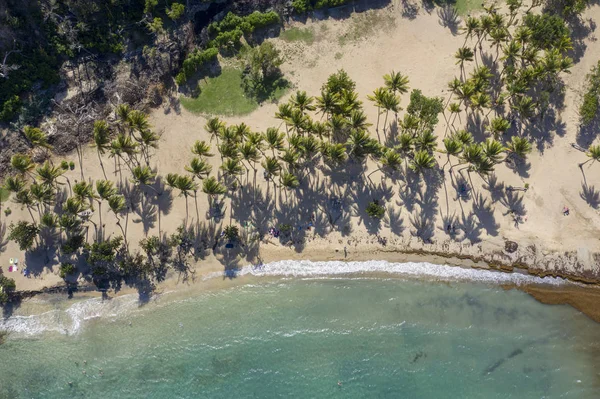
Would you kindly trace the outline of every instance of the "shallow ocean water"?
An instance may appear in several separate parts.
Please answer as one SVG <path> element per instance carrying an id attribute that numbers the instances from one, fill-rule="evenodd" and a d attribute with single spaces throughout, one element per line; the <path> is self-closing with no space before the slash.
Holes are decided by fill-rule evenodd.
<path id="1" fill-rule="evenodd" d="M 492 282 L 432 281 L 392 278 L 334 276 L 313 278 L 250 279 L 245 285 L 199 293 L 187 298 L 167 295 L 140 308 L 136 296 L 123 296 L 104 303 L 94 299 L 73 303 L 67 308 L 29 317 L 16 316 L 0 326 L 13 330 L 6 343 L 0 346 L 0 398 L 435 398 L 600 398 L 600 325 L 568 306 L 547 306 L 516 290 L 506 291 Z"/>

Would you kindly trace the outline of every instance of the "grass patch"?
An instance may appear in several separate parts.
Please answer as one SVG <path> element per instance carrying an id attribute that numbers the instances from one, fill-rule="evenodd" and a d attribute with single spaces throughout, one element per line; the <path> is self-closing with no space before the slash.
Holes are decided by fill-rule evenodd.
<path id="1" fill-rule="evenodd" d="M 280 34 L 280 38 L 288 42 L 293 42 L 300 41 L 310 45 L 314 42 L 315 38 L 314 31 L 309 28 L 303 28 L 293 27 L 284 31 Z"/>
<path id="2" fill-rule="evenodd" d="M 10 195 L 10 192 L 4 188 L 2 187 L 0 187 L 0 199 L 2 203 L 5 203 L 8 199 Z"/>
<path id="3" fill-rule="evenodd" d="M 229 116 L 240 115 L 246 115 L 257 109 L 259 105 L 257 101 L 251 98 L 247 97 L 242 88 L 242 71 L 232 68 L 225 68 L 219 76 L 201 80 L 198 86 L 201 93 L 196 98 L 182 97 L 180 98 L 182 106 L 190 112 L 217 115 L 225 115 Z"/>
<path id="4" fill-rule="evenodd" d="M 375 10 L 371 10 L 360 14 L 353 15 L 347 31 L 338 38 L 339 44 L 343 46 L 373 35 L 382 30 L 388 30 L 395 26 L 395 19 L 392 14 Z"/>
<path id="5" fill-rule="evenodd" d="M 455 7 L 457 11 L 460 15 L 465 15 L 472 11 L 482 9 L 482 1 L 480 0 L 457 0 L 455 4 Z"/>
<path id="6" fill-rule="evenodd" d="M 199 95 L 195 97 L 180 97 L 181 105 L 187 110 L 194 113 L 229 116 L 237 116 L 246 115 L 252 112 L 258 108 L 260 103 L 257 99 L 247 96 L 242 87 L 242 70 L 231 68 L 224 68 L 219 76 L 201 80 L 198 85 Z M 268 92 L 261 99 L 274 101 L 282 97 L 288 89 L 289 83 L 283 79 L 281 79 L 271 86 Z"/>

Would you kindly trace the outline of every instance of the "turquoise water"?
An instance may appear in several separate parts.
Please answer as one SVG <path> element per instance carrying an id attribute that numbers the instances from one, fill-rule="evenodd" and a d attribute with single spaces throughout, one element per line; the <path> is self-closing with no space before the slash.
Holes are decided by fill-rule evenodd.
<path id="1" fill-rule="evenodd" d="M 184 299 L 168 294 L 139 308 L 133 296 L 114 299 L 110 306 L 91 301 L 73 304 L 68 309 L 30 318 L 12 321 L 47 328 L 31 336 L 15 331 L 0 349 L 0 398 L 390 398 L 600 398 L 600 326 L 570 307 L 542 305 L 519 291 L 478 283 L 450 282 L 445 283 L 381 278 L 325 278 L 313 279 L 249 279 L 247 284 L 206 292 Z M 99 318 L 78 322 L 76 329 L 51 331 L 47 326 L 90 306 L 109 306 Z"/>

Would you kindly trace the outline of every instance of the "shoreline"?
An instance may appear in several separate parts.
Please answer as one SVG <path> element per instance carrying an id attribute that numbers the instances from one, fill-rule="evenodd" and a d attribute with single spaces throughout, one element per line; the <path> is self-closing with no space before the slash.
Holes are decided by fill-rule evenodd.
<path id="1" fill-rule="evenodd" d="M 512 264 L 504 262 L 489 263 L 485 260 L 494 254 L 487 254 L 476 256 L 464 253 L 436 252 L 423 249 L 404 249 L 392 247 L 371 247 L 363 245 L 351 248 L 345 258 L 343 251 L 330 245 L 326 248 L 315 245 L 316 248 L 306 248 L 300 253 L 288 247 L 280 246 L 265 248 L 261 245 L 260 258 L 262 264 L 268 264 L 305 261 L 313 263 L 324 262 L 354 262 L 383 261 L 392 264 L 423 263 L 467 270 L 477 270 L 510 275 L 517 274 L 542 279 L 533 283 L 498 282 L 498 286 L 507 289 L 518 289 L 530 295 L 539 302 L 552 305 L 561 304 L 569 305 L 583 313 L 593 320 L 600 323 L 600 310 L 597 306 L 600 295 L 600 281 L 576 277 L 558 272 L 548 273 L 519 262 Z M 221 289 L 234 285 L 247 283 L 246 275 L 237 273 L 256 263 L 244 259 L 239 261 L 243 266 L 231 269 L 222 266 L 223 260 L 211 255 L 192 265 L 194 275 L 189 281 L 181 282 L 180 275 L 172 271 L 168 273 L 166 280 L 156 285 L 155 294 L 174 291 L 184 295 L 188 292 L 214 288 Z M 79 286 L 73 293 L 73 298 L 67 298 L 70 287 L 63 283 L 38 290 L 15 292 L 16 308 L 23 301 L 39 296 L 47 296 L 53 299 L 65 300 L 97 297 L 100 293 L 93 285 L 86 283 Z M 315 277 L 370 275 L 380 277 L 407 277 L 391 270 L 379 269 L 375 271 L 361 271 L 334 273 L 318 273 Z M 116 292 L 110 289 L 107 293 L 109 298 L 138 293 L 134 288 L 127 286 Z M 472 278 L 438 278 L 442 281 L 482 282 Z M 409 274 L 419 280 L 437 279 L 431 275 L 421 274 Z M 291 276 L 282 274 L 260 275 L 259 271 L 260 278 L 278 278 Z M 565 284 L 552 284 L 550 278 L 563 279 Z M 295 278 L 304 278 L 308 276 L 296 276 Z M 310 259 L 306 256 L 310 252 Z"/>

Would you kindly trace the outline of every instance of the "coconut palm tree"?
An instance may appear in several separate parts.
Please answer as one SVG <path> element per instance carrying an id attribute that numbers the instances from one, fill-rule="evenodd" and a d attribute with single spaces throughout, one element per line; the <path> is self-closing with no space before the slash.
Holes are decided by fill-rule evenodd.
<path id="1" fill-rule="evenodd" d="M 34 149 L 35 148 L 43 148 L 45 157 L 48 157 L 48 151 L 53 148 L 48 142 L 48 138 L 46 133 L 41 130 L 41 129 L 29 126 L 25 126 L 23 129 L 23 133 Z"/>
<path id="2" fill-rule="evenodd" d="M 215 155 L 210 152 L 211 149 L 209 144 L 204 141 L 196 141 L 192 147 L 191 152 L 196 155 L 200 157 L 211 157 Z"/>
<path id="3" fill-rule="evenodd" d="M 31 175 L 31 171 L 35 168 L 35 165 L 31 159 L 29 155 L 21 154 L 16 153 L 12 156 L 10 161 L 12 168 L 16 170 L 19 174 L 24 175 L 29 175 L 35 182 L 35 178 Z"/>
<path id="4" fill-rule="evenodd" d="M 442 170 L 444 170 L 445 166 L 450 163 L 450 169 L 452 169 L 452 165 L 450 162 L 450 157 L 453 156 L 458 157 L 462 150 L 463 145 L 462 142 L 455 137 L 448 137 L 443 140 L 444 147 L 444 151 L 447 156 L 447 162 L 442 166 Z"/>
<path id="5" fill-rule="evenodd" d="M 386 95 L 384 95 L 383 100 L 382 107 L 386 112 L 384 123 L 384 136 L 386 136 L 388 115 L 391 110 L 395 115 L 401 110 L 400 103 L 400 98 L 392 92 L 388 91 Z"/>
<path id="6" fill-rule="evenodd" d="M 369 136 L 368 132 L 363 130 L 352 130 L 347 144 L 348 148 L 348 154 L 354 158 L 359 160 L 363 160 L 366 156 L 371 154 L 375 154 L 379 148 L 379 144 L 377 140 L 375 140 Z"/>
<path id="7" fill-rule="evenodd" d="M 124 195 L 114 195 L 108 198 L 108 204 L 110 209 L 116 217 L 117 221 L 116 225 L 121 229 L 123 235 L 124 243 L 126 247 L 128 246 L 127 241 L 127 233 L 128 217 L 129 213 L 126 209 L 126 201 Z M 122 226 L 120 217 L 118 216 L 125 211 L 126 216 L 126 220 L 125 227 Z"/>
<path id="8" fill-rule="evenodd" d="M 290 117 L 286 121 L 286 126 L 290 128 L 290 131 L 297 134 L 302 135 L 305 130 L 310 126 L 310 120 L 308 116 L 304 114 L 298 109 L 293 109 Z"/>
<path id="9" fill-rule="evenodd" d="M 322 115 L 326 115 L 328 120 L 332 114 L 336 112 L 340 105 L 340 101 L 338 95 L 328 90 L 321 90 L 321 96 L 316 98 L 316 107 Z"/>
<path id="10" fill-rule="evenodd" d="M 391 172 L 397 171 L 400 167 L 402 163 L 402 158 L 399 153 L 390 148 L 386 148 L 379 159 L 379 166 L 373 171 L 366 176 L 371 182 L 370 176 L 378 171 Z"/>
<path id="11" fill-rule="evenodd" d="M 29 189 L 22 189 L 16 193 L 15 198 L 15 202 L 21 206 L 21 208 L 26 207 L 31 217 L 33 224 L 37 224 L 32 212 L 32 209 L 35 205 L 35 201 Z"/>
<path id="12" fill-rule="evenodd" d="M 58 185 L 61 184 L 57 182 L 57 179 L 62 176 L 65 172 L 62 168 L 53 166 L 49 161 L 45 161 L 44 163 L 36 168 L 36 172 L 37 178 L 41 183 L 53 187 L 58 190 Z M 70 181 L 65 176 L 65 178 L 69 184 L 70 188 Z"/>
<path id="13" fill-rule="evenodd" d="M 291 118 L 293 110 L 293 108 L 291 104 L 287 103 L 283 103 L 278 105 L 278 112 L 275 113 L 275 118 L 281 120 L 284 124 L 286 128 L 286 135 L 290 136 L 289 135 L 287 121 Z"/>
<path id="14" fill-rule="evenodd" d="M 586 156 L 590 158 L 586 161 L 582 163 L 578 164 L 581 169 L 586 163 L 591 162 L 600 161 L 600 145 L 591 145 L 586 153 Z"/>
<path id="15" fill-rule="evenodd" d="M 94 191 L 94 186 L 90 183 L 83 181 L 81 181 L 76 183 L 73 187 L 73 191 L 74 197 L 78 200 L 83 204 L 88 203 L 89 207 L 93 210 L 93 203 L 96 198 Z"/>
<path id="16" fill-rule="evenodd" d="M 425 130 L 419 135 L 415 138 L 413 144 L 416 150 L 424 150 L 430 152 L 434 151 L 436 147 L 437 143 L 437 137 L 432 130 Z"/>
<path id="17" fill-rule="evenodd" d="M 389 74 L 384 75 L 384 79 L 385 85 L 394 95 L 398 93 L 400 94 L 404 94 L 408 92 L 409 85 L 409 80 L 407 76 L 405 76 L 398 72 L 393 71 Z"/>
<path id="18" fill-rule="evenodd" d="M 267 178 L 271 180 L 272 180 L 275 185 L 275 183 L 273 179 L 275 176 L 278 176 L 281 170 L 281 166 L 278 160 L 274 157 L 266 157 L 264 161 L 261 164 L 267 174 Z"/>
<path id="19" fill-rule="evenodd" d="M 241 164 L 239 159 L 235 158 L 229 158 L 224 160 L 224 161 L 220 168 L 223 172 L 224 176 L 227 178 L 232 178 L 237 181 L 237 176 L 242 175 L 244 170 L 243 166 Z"/>
<path id="20" fill-rule="evenodd" d="M 144 186 L 149 188 L 157 194 L 159 196 L 163 195 L 160 193 L 151 185 L 156 177 L 156 173 L 149 168 L 151 167 L 145 166 L 137 166 L 132 169 L 132 177 L 131 182 L 135 184 L 136 186 L 140 187 Z"/>
<path id="21" fill-rule="evenodd" d="M 519 135 L 520 135 L 522 131 L 521 126 L 524 120 L 532 117 L 535 111 L 536 106 L 534 101 L 532 97 L 525 95 L 524 96 L 520 96 L 515 99 L 512 105 L 513 111 L 517 112 L 519 116 L 520 120 L 520 124 Z"/>
<path id="22" fill-rule="evenodd" d="M 101 155 L 103 155 L 110 147 L 110 135 L 109 126 L 107 122 L 103 120 L 98 120 L 94 122 L 93 131 L 93 142 L 90 146 L 96 148 L 98 159 L 100 163 L 105 179 L 107 178 Z"/>
<path id="23" fill-rule="evenodd" d="M 10 192 L 15 193 L 15 194 L 21 191 L 25 188 L 26 184 L 25 180 L 20 176 L 16 175 L 18 176 L 8 176 L 5 180 L 4 184 L 4 188 Z"/>
<path id="24" fill-rule="evenodd" d="M 101 228 L 101 232 L 103 231 L 102 214 L 102 201 L 109 201 L 110 198 L 117 195 L 117 191 L 115 187 L 113 182 L 108 180 L 96 180 L 96 190 L 97 194 L 96 200 L 98 203 L 98 211 L 100 224 Z"/>
<path id="25" fill-rule="evenodd" d="M 465 39 L 463 44 L 463 48 L 465 44 L 466 44 L 467 40 L 473 37 L 473 35 L 477 34 L 480 28 L 480 22 L 478 18 L 471 16 L 469 16 L 465 22 L 465 26 L 462 29 L 465 34 Z"/>
<path id="26" fill-rule="evenodd" d="M 140 130 L 140 136 L 137 141 L 140 143 L 141 149 L 142 154 L 146 162 L 146 165 L 149 165 L 150 152 L 150 148 L 158 149 L 158 142 L 161 137 L 150 129 Z"/>
<path id="27" fill-rule="evenodd" d="M 129 128 L 129 120 L 130 120 L 129 116 L 132 111 L 128 104 L 123 104 L 118 105 L 115 110 L 115 113 L 117 117 L 117 126 L 121 134 L 125 134 Z"/>
<path id="28" fill-rule="evenodd" d="M 34 183 L 30 185 L 29 189 L 32 198 L 38 210 L 39 217 L 41 218 L 43 213 L 46 212 L 48 206 L 53 202 L 54 198 L 54 194 L 51 186 L 46 185 L 44 184 Z M 44 212 L 42 212 L 41 206 L 45 207 L 44 208 Z"/>
<path id="29" fill-rule="evenodd" d="M 208 120 L 204 128 L 210 135 L 210 141 L 212 142 L 213 138 L 216 139 L 217 145 L 219 147 L 219 138 L 221 133 L 225 127 L 225 125 L 218 117 L 213 117 Z"/>
<path id="30" fill-rule="evenodd" d="M 525 159 L 527 155 L 532 151 L 532 147 L 530 142 L 526 138 L 518 136 L 511 137 L 511 141 L 507 144 L 506 149 L 510 154 L 519 157 L 517 158 Z"/>
<path id="31" fill-rule="evenodd" d="M 509 129 L 511 125 L 509 121 L 501 117 L 497 117 L 492 119 L 487 127 L 487 131 L 493 135 L 495 139 L 496 138 L 504 133 Z"/>
<path id="32" fill-rule="evenodd" d="M 288 171 L 287 171 L 281 175 L 281 186 L 286 188 L 289 189 L 294 189 L 298 187 L 299 185 L 299 181 L 296 175 Z"/>
<path id="33" fill-rule="evenodd" d="M 190 176 L 184 175 L 178 175 L 175 181 L 175 186 L 185 198 L 186 208 L 186 216 L 185 223 L 187 226 L 188 214 L 188 198 L 192 192 L 196 193 L 198 186 L 193 180 Z M 198 214 L 197 204 L 196 201 L 196 210 Z"/>
<path id="34" fill-rule="evenodd" d="M 428 152 L 424 150 L 417 150 L 414 154 L 409 166 L 415 173 L 420 173 L 427 169 L 433 168 L 435 164 L 435 158 Z"/>
<path id="35" fill-rule="evenodd" d="M 501 143 L 493 139 L 487 139 L 483 144 L 482 148 L 484 153 L 485 157 L 489 160 L 494 164 L 497 164 L 503 161 L 501 155 L 505 150 Z"/>
<path id="36" fill-rule="evenodd" d="M 313 111 L 317 108 L 313 105 L 314 97 L 308 96 L 306 91 L 298 91 L 293 95 L 291 96 L 290 101 L 291 104 L 303 113 L 306 113 L 306 111 Z"/>
<path id="37" fill-rule="evenodd" d="M 213 201 L 217 196 L 225 194 L 227 190 L 222 184 L 218 182 L 214 176 L 211 176 L 203 181 L 202 187 L 202 191 L 208 196 L 209 200 L 209 205 L 212 209 Z"/>
<path id="38" fill-rule="evenodd" d="M 134 131 L 141 132 L 150 130 L 150 125 L 148 119 L 148 115 L 142 111 L 136 110 L 131 110 L 128 116 L 127 123 L 130 128 L 129 134 L 132 135 Z"/>
<path id="39" fill-rule="evenodd" d="M 461 72 L 461 76 L 464 76 L 464 63 L 473 61 L 474 57 L 474 54 L 472 49 L 468 47 L 460 47 L 455 54 L 455 58 L 457 59 L 456 65 L 460 65 Z"/>
<path id="40" fill-rule="evenodd" d="M 209 165 L 207 161 L 201 158 L 195 157 L 189 162 L 191 163 L 187 166 L 185 166 L 185 170 L 191 173 L 195 177 L 201 180 L 208 176 L 212 170 L 212 166 Z"/>
<path id="41" fill-rule="evenodd" d="M 384 107 L 385 98 L 388 92 L 384 86 L 379 88 L 375 89 L 372 95 L 368 95 L 367 98 L 374 103 L 378 110 L 378 114 L 376 126 L 376 130 L 379 138 L 379 126 L 380 116 L 382 112 L 382 108 Z M 380 143 L 382 141 L 379 139 Z"/>
<path id="42" fill-rule="evenodd" d="M 323 156 L 325 164 L 333 165 L 338 166 L 346 162 L 347 158 L 348 158 L 345 145 L 341 143 L 333 143 L 321 142 L 321 152 Z"/>
<path id="43" fill-rule="evenodd" d="M 271 127 L 267 129 L 264 137 L 268 147 L 272 150 L 273 156 L 275 156 L 275 151 L 281 151 L 284 147 L 284 134 L 279 132 L 277 128 Z"/>

